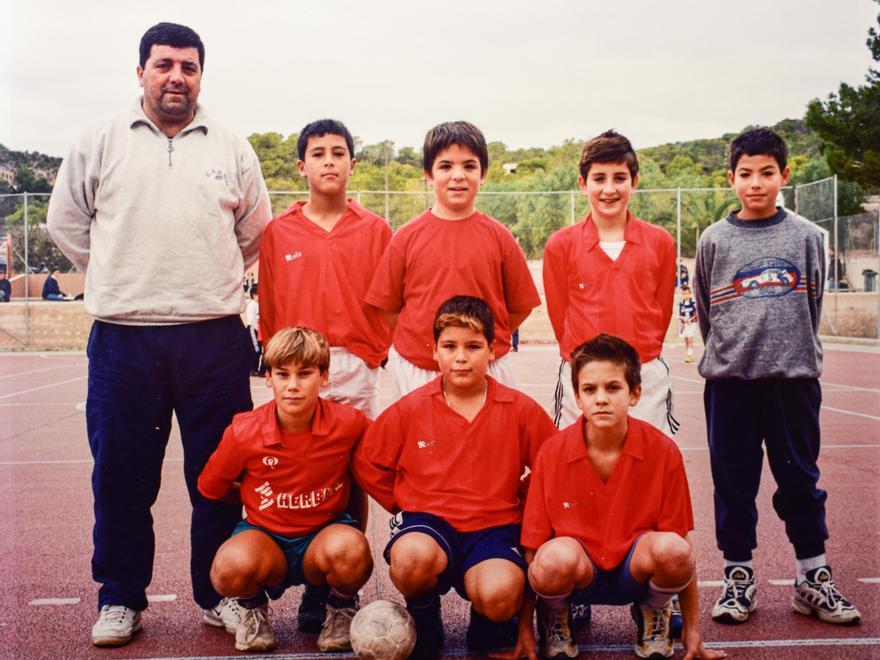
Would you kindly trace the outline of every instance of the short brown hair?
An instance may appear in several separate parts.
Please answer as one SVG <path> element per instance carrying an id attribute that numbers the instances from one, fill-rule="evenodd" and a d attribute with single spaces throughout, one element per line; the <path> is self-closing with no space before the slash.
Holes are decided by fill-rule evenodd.
<path id="1" fill-rule="evenodd" d="M 481 168 L 481 175 L 485 176 L 488 169 L 488 149 L 483 133 L 474 125 L 466 121 L 454 121 L 439 124 L 430 129 L 426 135 L 423 148 L 423 168 L 425 173 L 430 174 L 434 163 L 440 152 L 454 145 L 466 148 L 473 152 L 478 158 Z"/>
<path id="2" fill-rule="evenodd" d="M 452 297 L 441 304 L 436 313 L 433 328 L 434 341 L 437 342 L 443 330 L 448 327 L 466 327 L 485 336 L 490 345 L 494 339 L 494 320 L 491 310 L 485 301 L 477 297 L 460 295 Z"/>
<path id="3" fill-rule="evenodd" d="M 608 130 L 586 142 L 583 146 L 579 166 L 581 176 L 586 180 L 590 167 L 595 163 L 625 163 L 634 181 L 639 171 L 639 164 L 637 155 L 630 142 L 626 137 L 612 130 Z"/>
<path id="4" fill-rule="evenodd" d="M 618 337 L 602 333 L 577 347 L 571 352 L 571 375 L 573 388 L 576 394 L 579 389 L 579 372 L 588 363 L 596 361 L 605 361 L 621 366 L 624 371 L 625 379 L 630 391 L 634 391 L 641 383 L 640 372 L 640 361 L 637 351 L 624 340 Z"/>
<path id="5" fill-rule="evenodd" d="M 263 360 L 268 369 L 276 369 L 293 362 L 305 367 L 318 367 L 323 374 L 329 370 L 330 358 L 329 346 L 325 338 L 315 330 L 307 327 L 291 326 L 282 329 L 271 338 L 264 351 Z"/>

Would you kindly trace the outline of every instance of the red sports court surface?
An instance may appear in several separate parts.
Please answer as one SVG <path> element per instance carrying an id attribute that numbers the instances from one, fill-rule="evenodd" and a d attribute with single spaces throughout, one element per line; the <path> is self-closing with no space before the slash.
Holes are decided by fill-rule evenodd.
<path id="1" fill-rule="evenodd" d="M 241 657 L 224 631 L 201 624 L 201 613 L 190 598 L 188 574 L 189 507 L 182 477 L 181 450 L 176 434 L 169 442 L 161 492 L 154 509 L 157 544 L 154 578 L 148 592 L 152 603 L 144 616 L 144 630 L 126 648 L 103 650 L 92 647 L 89 632 L 96 616 L 96 588 L 90 578 L 91 525 L 90 458 L 85 432 L 86 358 L 81 354 L 0 354 L 0 492 L 3 504 L 0 533 L 0 635 L 0 658 Z M 681 346 L 670 346 L 665 353 L 672 366 L 676 416 L 683 425 L 676 438 L 684 453 L 694 502 L 703 632 L 709 645 L 726 649 L 731 657 L 779 660 L 801 658 L 880 658 L 880 377 L 880 353 L 875 349 L 827 347 L 823 387 L 821 485 L 829 490 L 828 515 L 831 539 L 827 550 L 842 592 L 862 610 L 863 623 L 855 628 L 838 628 L 793 613 L 789 607 L 794 557 L 771 505 L 772 479 L 766 465 L 760 497 L 759 545 L 755 558 L 760 606 L 747 625 L 732 627 L 713 623 L 708 613 L 717 594 L 722 562 L 714 544 L 711 485 L 702 411 L 702 382 L 694 364 L 684 364 Z M 630 657 L 635 628 L 626 608 L 596 607 L 591 625 L 578 636 L 583 658 Z M 511 358 L 520 388 L 549 408 L 558 366 L 555 346 L 525 346 Z M 315 636 L 301 636 L 294 625 L 300 590 L 293 589 L 273 605 L 270 616 L 279 645 L 271 657 L 316 658 Z M 467 605 L 456 596 L 447 596 L 443 602 L 447 656 L 464 656 Z M 380 560 L 373 577 L 363 590 L 363 602 L 380 597 L 399 599 Z M 388 538 L 387 515 L 374 505 L 368 531 L 376 557 Z M 270 396 L 260 379 L 251 380 L 256 403 Z M 383 376 L 383 405 L 389 402 L 388 380 Z"/>

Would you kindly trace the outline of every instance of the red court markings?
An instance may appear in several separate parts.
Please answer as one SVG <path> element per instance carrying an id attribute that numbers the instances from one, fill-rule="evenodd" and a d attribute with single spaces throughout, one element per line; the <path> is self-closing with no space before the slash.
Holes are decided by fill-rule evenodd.
<path id="1" fill-rule="evenodd" d="M 162 489 L 154 510 L 157 536 L 156 568 L 149 594 L 176 599 L 152 603 L 145 617 L 145 630 L 133 644 L 118 650 L 95 650 L 87 637 L 95 615 L 95 587 L 89 575 L 91 508 L 89 477 L 91 462 L 85 436 L 84 414 L 74 406 L 85 399 L 85 379 L 61 382 L 86 375 L 82 355 L 0 355 L 0 398 L 0 412 L 5 422 L 0 430 L 0 492 L 4 506 L 4 528 L 0 538 L 4 592 L 0 625 L 7 633 L 7 652 L 13 657 L 148 657 L 235 656 L 230 635 L 202 625 L 189 595 L 187 562 L 188 503 L 181 475 L 179 440 L 171 438 Z M 718 588 L 700 588 L 705 637 L 710 643 L 719 642 L 736 658 L 798 658 L 815 654 L 852 658 L 880 657 L 880 627 L 877 623 L 880 584 L 860 582 L 856 578 L 880 577 L 876 550 L 880 495 L 877 490 L 880 421 L 825 409 L 823 417 L 822 485 L 829 490 L 828 515 L 832 537 L 828 550 L 837 581 L 866 615 L 862 626 L 850 629 L 828 626 L 790 612 L 790 589 L 767 581 L 791 578 L 793 558 L 780 522 L 771 509 L 772 480 L 767 469 L 760 495 L 759 548 L 754 559 L 759 578 L 760 607 L 753 620 L 741 627 L 720 626 L 706 619 Z M 676 440 L 683 449 L 690 480 L 697 525 L 695 539 L 701 580 L 717 580 L 722 562 L 714 546 L 711 488 L 703 424 L 701 383 L 694 364 L 684 364 L 680 346 L 667 350 L 676 392 L 676 415 L 683 425 Z M 880 361 L 879 354 L 827 351 L 824 404 L 850 412 L 878 415 L 876 377 Z M 582 648 L 597 656 L 630 657 L 634 627 L 625 608 L 598 607 L 593 625 L 578 638 Z M 559 361 L 552 348 L 524 346 L 512 359 L 518 380 L 545 408 L 550 406 Z M 297 634 L 294 621 L 299 592 L 294 590 L 273 606 L 273 625 L 281 650 L 275 657 L 315 657 L 314 637 Z M 448 654 L 463 655 L 467 605 L 453 595 L 444 599 Z M 364 590 L 364 601 L 380 596 L 398 599 L 380 559 L 374 576 Z M 369 533 L 377 557 L 387 539 L 387 515 L 375 507 Z M 76 605 L 27 605 L 40 598 L 81 599 Z M 258 378 L 251 380 L 256 401 L 269 395 Z M 390 394 L 386 378 L 382 389 L 385 400 Z M 853 449 L 852 444 L 876 445 Z"/>

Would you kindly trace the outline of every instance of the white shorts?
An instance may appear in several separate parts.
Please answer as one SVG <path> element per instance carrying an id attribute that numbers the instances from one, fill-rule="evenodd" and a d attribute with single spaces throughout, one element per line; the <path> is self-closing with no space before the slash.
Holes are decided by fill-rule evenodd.
<path id="1" fill-rule="evenodd" d="M 671 382 L 669 369 L 664 360 L 660 357 L 641 365 L 641 396 L 636 406 L 630 409 L 629 415 L 649 423 L 670 436 L 678 430 L 680 424 L 673 418 Z M 571 368 L 569 363 L 563 359 L 560 366 L 559 375 L 554 400 L 554 422 L 558 428 L 563 429 L 576 421 L 581 414 L 576 402 L 571 380 Z"/>
<path id="2" fill-rule="evenodd" d="M 435 379 L 440 375 L 439 371 L 428 370 L 420 368 L 404 358 L 392 348 L 389 353 L 388 365 L 392 378 L 392 394 L 394 401 Z M 509 363 L 510 353 L 490 362 L 488 374 L 506 386 L 514 387 L 514 380 Z"/>
<path id="3" fill-rule="evenodd" d="M 682 323 L 680 327 L 679 337 L 688 339 L 689 338 L 694 338 L 696 334 L 697 326 L 696 322 Z"/>
<path id="4" fill-rule="evenodd" d="M 377 416 L 379 407 L 378 395 L 379 391 L 379 368 L 372 369 L 359 357 L 342 347 L 330 347 L 330 364 L 328 385 L 321 390 L 321 396 L 326 399 L 351 405 L 359 409 L 372 420 Z"/>

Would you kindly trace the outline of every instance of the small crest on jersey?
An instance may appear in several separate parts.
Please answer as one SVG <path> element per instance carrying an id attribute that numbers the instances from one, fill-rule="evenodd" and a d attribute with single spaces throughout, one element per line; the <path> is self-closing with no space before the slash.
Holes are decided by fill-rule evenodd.
<path id="1" fill-rule="evenodd" d="M 262 460 L 263 464 L 271 469 L 275 469 L 279 461 L 277 457 L 273 456 L 264 456 Z"/>

